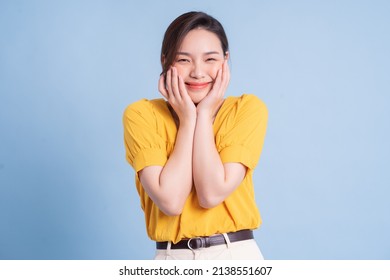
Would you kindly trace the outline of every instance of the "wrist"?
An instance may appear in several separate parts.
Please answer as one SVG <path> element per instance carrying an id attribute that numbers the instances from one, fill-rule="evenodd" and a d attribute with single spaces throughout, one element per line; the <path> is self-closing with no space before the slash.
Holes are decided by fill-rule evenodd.
<path id="1" fill-rule="evenodd" d="M 197 119 L 195 115 L 194 117 L 188 118 L 184 118 L 179 120 L 180 127 L 192 129 L 196 126 Z"/>
<path id="2" fill-rule="evenodd" d="M 197 117 L 196 122 L 199 123 L 199 122 L 206 123 L 212 123 L 214 119 L 213 115 L 211 113 L 204 111 L 200 111 L 197 113 Z"/>
<path id="3" fill-rule="evenodd" d="M 213 121 L 215 117 L 216 114 L 213 112 L 209 110 L 201 110 L 197 111 L 197 121 L 200 120 L 204 120 Z"/>

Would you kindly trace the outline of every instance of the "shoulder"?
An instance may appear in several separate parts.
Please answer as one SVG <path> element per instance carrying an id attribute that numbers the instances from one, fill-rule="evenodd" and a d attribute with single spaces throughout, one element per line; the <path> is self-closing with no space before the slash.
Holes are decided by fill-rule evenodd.
<path id="1" fill-rule="evenodd" d="M 237 114 L 254 114 L 263 116 L 263 117 L 268 115 L 268 110 L 266 105 L 260 98 L 253 94 L 243 94 L 240 96 L 233 96 L 228 98 L 227 100 L 227 104 L 226 109 L 231 112 L 235 112 Z"/>
<path id="2" fill-rule="evenodd" d="M 267 110 L 265 103 L 258 97 L 256 95 L 252 94 L 244 94 L 242 95 L 235 98 L 237 98 L 237 102 L 242 106 L 248 107 L 252 107 L 260 109 L 264 109 Z"/>
<path id="3" fill-rule="evenodd" d="M 166 102 L 162 99 L 154 99 L 150 100 L 146 99 L 141 99 L 131 104 L 126 107 L 123 114 L 124 118 L 129 117 L 136 115 L 143 116 L 145 117 L 149 115 L 154 115 L 155 111 L 161 110 L 165 103 Z"/>

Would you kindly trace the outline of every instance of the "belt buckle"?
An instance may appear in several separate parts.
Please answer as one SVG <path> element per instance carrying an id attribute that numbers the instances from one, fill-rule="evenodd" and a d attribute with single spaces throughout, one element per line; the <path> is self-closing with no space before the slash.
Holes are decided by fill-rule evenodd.
<path id="1" fill-rule="evenodd" d="M 199 248 L 203 248 L 207 247 L 206 241 L 205 238 L 201 237 L 197 237 L 193 238 L 190 238 L 187 242 L 187 247 L 192 250 L 199 249 Z M 190 243 L 193 241 L 195 241 L 195 244 L 193 245 Z"/>

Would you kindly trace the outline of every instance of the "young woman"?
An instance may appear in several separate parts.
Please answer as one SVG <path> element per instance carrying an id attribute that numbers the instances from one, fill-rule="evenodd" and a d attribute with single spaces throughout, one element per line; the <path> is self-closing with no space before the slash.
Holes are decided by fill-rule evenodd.
<path id="1" fill-rule="evenodd" d="M 252 174 L 259 159 L 263 144 L 268 116 L 266 106 L 254 95 L 246 94 L 236 97 L 224 97 L 230 78 L 228 63 L 228 41 L 222 26 L 216 19 L 202 12 L 189 12 L 180 16 L 171 23 L 164 36 L 161 53 L 162 72 L 159 82 L 159 90 L 164 98 L 149 100 L 143 99 L 130 105 L 125 111 L 123 119 L 127 160 L 135 170 L 135 180 L 145 217 L 147 232 L 150 238 L 156 242 L 157 249 L 155 259 L 263 259 L 262 255 L 254 239 L 252 230 L 260 226 L 261 218 L 255 202 Z"/>

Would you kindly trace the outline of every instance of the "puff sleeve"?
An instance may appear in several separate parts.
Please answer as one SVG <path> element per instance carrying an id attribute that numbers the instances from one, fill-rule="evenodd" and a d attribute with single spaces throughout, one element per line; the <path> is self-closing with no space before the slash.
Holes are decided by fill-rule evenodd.
<path id="1" fill-rule="evenodd" d="M 158 133 L 156 116 L 153 110 L 153 105 L 147 99 L 143 99 L 128 106 L 123 115 L 124 137 L 126 155 L 126 159 L 134 169 L 136 173 L 147 166 L 156 165 L 164 166 L 167 160 L 166 141 Z"/>
<path id="2" fill-rule="evenodd" d="M 224 134 L 220 137 L 218 146 L 221 159 L 223 163 L 232 162 L 240 162 L 250 169 L 254 169 L 258 162 L 263 147 L 267 124 L 268 116 L 268 111 L 265 104 L 257 97 L 252 94 L 243 94 L 234 105 L 230 113 Z"/>

